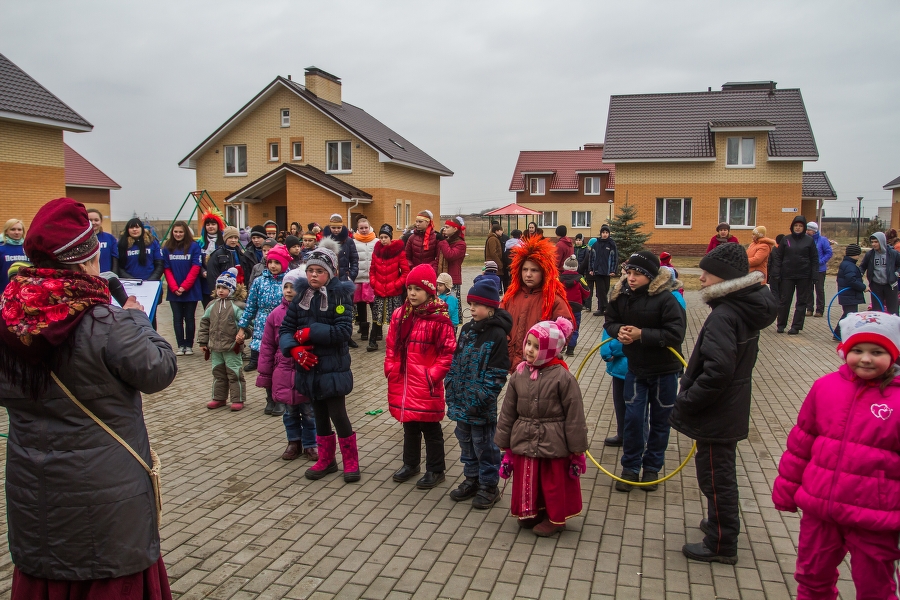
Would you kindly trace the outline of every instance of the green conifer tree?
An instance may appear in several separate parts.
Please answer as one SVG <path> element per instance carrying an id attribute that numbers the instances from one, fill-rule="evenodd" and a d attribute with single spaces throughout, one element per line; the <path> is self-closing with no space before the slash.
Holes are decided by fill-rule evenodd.
<path id="1" fill-rule="evenodd" d="M 637 216 L 637 209 L 635 205 L 628 204 L 627 199 L 613 219 L 607 219 L 611 232 L 611 236 L 615 241 L 620 259 L 623 262 L 633 253 L 644 249 L 644 245 L 650 238 L 652 234 L 641 233 L 640 229 L 645 223 L 635 220 Z"/>

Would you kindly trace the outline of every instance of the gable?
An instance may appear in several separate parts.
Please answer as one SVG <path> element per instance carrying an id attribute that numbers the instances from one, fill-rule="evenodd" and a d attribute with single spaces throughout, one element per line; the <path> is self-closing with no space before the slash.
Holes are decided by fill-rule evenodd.
<path id="1" fill-rule="evenodd" d="M 65 130 L 81 132 L 92 130 L 93 126 L 48 90 L 0 53 L 0 118 L 15 121 L 21 121 L 60 128 Z"/>

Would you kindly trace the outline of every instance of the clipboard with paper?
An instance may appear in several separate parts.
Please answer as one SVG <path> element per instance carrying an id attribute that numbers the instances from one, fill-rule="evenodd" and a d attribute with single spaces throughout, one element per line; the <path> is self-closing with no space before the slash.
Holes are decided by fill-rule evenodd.
<path id="1" fill-rule="evenodd" d="M 162 285 L 161 281 L 156 281 L 132 279 L 119 279 L 128 295 L 129 296 L 135 296 L 138 302 L 143 306 L 144 310 L 151 322 L 153 321 L 157 307 L 161 297 Z M 119 303 L 112 299 L 112 303 L 120 307 Z"/>

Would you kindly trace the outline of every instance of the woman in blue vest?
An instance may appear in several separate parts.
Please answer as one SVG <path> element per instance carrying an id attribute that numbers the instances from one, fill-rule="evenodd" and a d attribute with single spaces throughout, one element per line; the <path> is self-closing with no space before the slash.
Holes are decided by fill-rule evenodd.
<path id="1" fill-rule="evenodd" d="M 138 279 L 148 281 L 159 281 L 163 275 L 164 263 L 159 243 L 151 235 L 149 231 L 145 231 L 141 220 L 135 217 L 127 222 L 125 231 L 118 242 L 119 264 L 119 276 L 128 279 Z M 155 330 L 157 323 L 155 313 L 152 323 Z"/>
<path id="2" fill-rule="evenodd" d="M 177 346 L 176 355 L 193 355 L 192 349 L 195 333 L 195 315 L 197 304 L 201 297 L 201 284 L 198 280 L 201 270 L 201 250 L 199 244 L 194 241 L 187 223 L 183 221 L 178 221 L 173 225 L 171 233 L 162 250 L 165 267 L 164 271 L 168 289 L 167 298 L 171 306 Z"/>
<path id="3" fill-rule="evenodd" d="M 4 242 L 0 247 L 0 279 L 0 295 L 9 283 L 8 271 L 12 264 L 16 262 L 26 262 L 29 260 L 26 255 L 23 248 L 25 236 L 25 229 L 22 221 L 17 219 L 11 219 L 6 222 L 3 232 Z"/>

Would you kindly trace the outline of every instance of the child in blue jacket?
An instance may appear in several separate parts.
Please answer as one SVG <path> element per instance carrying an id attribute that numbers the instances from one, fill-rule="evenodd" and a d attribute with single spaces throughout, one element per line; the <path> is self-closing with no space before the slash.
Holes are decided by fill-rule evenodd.
<path id="1" fill-rule="evenodd" d="M 606 362 L 606 372 L 612 379 L 612 389 L 613 401 L 616 419 L 616 435 L 605 438 L 604 446 L 620 447 L 623 443 L 624 416 L 625 412 L 624 386 L 628 368 L 627 361 L 622 348 L 622 343 L 615 338 L 601 346 L 600 351 L 602 359 Z M 609 334 L 603 329 L 601 343 L 605 342 L 610 339 Z"/>
<path id="2" fill-rule="evenodd" d="M 448 305 L 448 309 L 451 321 L 454 328 L 454 336 L 457 327 L 460 325 L 460 318 L 459 301 L 452 292 L 453 284 L 451 276 L 447 273 L 442 273 L 436 278 L 437 297 L 442 300 Z"/>
<path id="3" fill-rule="evenodd" d="M 860 304 L 867 304 L 863 293 L 866 289 L 861 270 L 857 265 L 858 258 L 861 254 L 861 247 L 857 244 L 849 244 L 846 249 L 844 258 L 840 264 L 837 276 L 837 286 L 839 291 L 843 290 L 838 296 L 838 300 L 844 312 L 835 326 L 833 337 L 834 341 L 840 341 L 840 323 L 848 314 L 858 312 Z"/>

